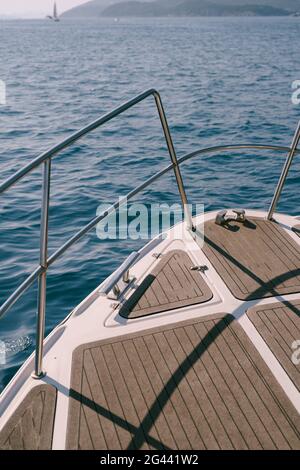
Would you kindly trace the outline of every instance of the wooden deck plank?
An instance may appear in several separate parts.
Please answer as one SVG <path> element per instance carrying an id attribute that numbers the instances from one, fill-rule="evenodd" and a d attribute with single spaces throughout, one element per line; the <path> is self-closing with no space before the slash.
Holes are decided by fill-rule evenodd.
<path id="1" fill-rule="evenodd" d="M 164 385 L 160 375 L 157 372 L 157 368 L 150 354 L 143 337 L 134 338 L 134 343 L 141 359 L 145 370 L 151 380 L 151 384 L 156 398 L 148 405 L 155 404 L 149 407 L 152 411 L 149 415 L 153 421 L 158 425 L 157 418 L 160 414 L 163 414 L 169 428 L 169 432 L 172 436 L 175 446 L 170 448 L 178 449 L 178 444 L 180 440 L 181 432 L 181 425 L 174 407 L 172 401 L 168 399 L 167 391 L 164 389 Z M 166 438 L 165 433 L 163 435 L 164 441 Z"/>
<path id="2" fill-rule="evenodd" d="M 226 431 L 233 445 L 234 449 L 246 450 L 250 447 L 245 439 L 245 421 L 240 419 L 242 413 L 236 402 L 235 398 L 227 387 L 222 377 L 217 371 L 216 366 L 210 357 L 210 351 L 213 345 L 209 336 L 204 332 L 199 330 L 199 325 L 193 325 L 185 328 L 194 348 L 199 344 L 199 337 L 202 338 L 203 346 L 203 351 L 201 355 L 201 362 L 197 363 L 197 369 L 200 377 L 212 400 L 213 405 L 216 409 Z M 216 337 L 211 340 L 215 341 Z"/>
<path id="3" fill-rule="evenodd" d="M 142 420 L 145 407 L 147 406 L 143 396 L 142 389 L 139 383 L 136 379 L 134 371 L 130 362 L 127 357 L 126 351 L 125 347 L 126 347 L 125 343 L 116 343 L 111 346 L 114 351 L 113 363 L 108 360 L 107 362 L 112 365 L 112 369 L 113 379 L 115 383 L 118 383 L 121 376 L 122 386 L 124 383 L 123 392 L 119 384 L 118 389 L 118 394 L 122 398 L 121 402 L 124 402 L 123 397 L 126 393 L 127 399 L 124 403 L 124 409 L 126 409 L 133 405 L 133 412 L 134 418 L 126 417 L 127 421 L 132 423 L 136 428 Z M 144 441 L 141 450 L 149 449 L 146 439 L 146 435 L 142 425 L 142 431 L 144 434 Z M 137 397 L 134 401 L 130 398 L 133 396 Z M 158 437 L 153 432 L 154 438 Z"/>
<path id="4" fill-rule="evenodd" d="M 171 375 L 172 379 L 170 388 L 175 388 L 174 392 L 170 396 L 173 401 L 174 406 L 182 424 L 182 427 L 187 438 L 190 448 L 195 448 L 196 445 L 200 449 L 204 449 L 204 445 L 196 424 L 192 410 L 193 408 L 188 405 L 192 402 L 187 401 L 189 390 L 186 383 L 184 374 L 178 365 L 176 359 L 175 362 L 173 353 L 164 337 L 163 332 L 155 334 L 154 342 L 151 347 L 157 349 L 160 358 L 157 367 L 159 368 L 164 384 L 168 381 Z M 168 361 L 165 361 L 165 357 L 168 357 Z M 179 373 L 175 374 L 176 370 Z M 181 387 L 178 387 L 180 382 Z"/>
<path id="5" fill-rule="evenodd" d="M 19 450 L 51 450 L 56 402 L 56 390 L 52 385 L 44 384 L 35 387 L 31 390 L 6 424 L 0 433 L 0 449 Z"/>
<path id="6" fill-rule="evenodd" d="M 83 391 L 84 395 L 92 402 L 97 402 L 95 401 L 101 397 L 97 397 L 97 387 L 95 387 L 97 380 L 97 371 L 92 358 L 90 351 L 86 351 L 85 356 L 85 360 L 86 366 L 89 370 L 93 370 L 93 374 L 87 374 L 86 371 L 83 375 L 82 383 Z M 91 440 L 94 444 L 98 446 L 105 447 L 105 439 L 103 431 L 101 425 L 100 421 L 96 419 L 97 413 L 96 409 L 90 408 L 92 407 L 84 406 L 81 415 L 82 419 L 88 422 L 91 421 L 93 422 L 93 426 L 91 428 Z"/>
<path id="7" fill-rule="evenodd" d="M 127 443 L 128 437 L 126 431 L 115 422 L 113 410 L 122 421 L 127 422 L 124 415 L 123 408 L 120 403 L 119 393 L 116 389 L 116 385 L 111 377 L 110 368 L 107 364 L 105 357 L 106 348 L 96 348 L 91 351 L 96 371 L 87 369 L 87 374 L 94 376 L 95 383 L 93 385 L 93 396 L 97 393 L 100 395 L 100 402 L 94 399 L 93 401 L 100 404 L 101 409 L 108 410 L 108 413 L 100 420 L 99 420 L 102 426 L 107 448 L 109 442 L 114 442 L 115 448 L 117 450 L 121 449 L 123 440 Z M 103 381 L 103 388 L 98 388 L 97 384 L 99 380 Z M 98 374 L 101 369 L 101 376 Z"/>
<path id="8" fill-rule="evenodd" d="M 213 221 L 206 222 L 204 227 L 205 233 L 205 240 L 203 251 L 234 296 L 241 300 L 250 300 L 280 295 L 300 292 L 300 247 L 278 224 L 263 219 L 253 218 L 243 224 L 231 221 L 228 226 L 219 226 Z"/>
<path id="9" fill-rule="evenodd" d="M 210 352 L 208 359 L 208 367 L 214 374 L 214 376 L 219 377 L 220 389 L 228 407 L 234 410 L 232 414 L 234 420 L 244 438 L 244 442 L 248 443 L 248 447 L 262 448 L 263 447 L 260 441 L 259 436 L 261 432 L 261 424 L 257 421 L 256 413 L 251 404 L 248 397 L 245 393 L 244 389 L 241 387 L 240 382 L 233 373 L 231 367 L 229 368 L 225 357 L 228 358 L 228 362 L 233 360 L 230 349 L 224 340 L 224 335 L 227 333 L 225 329 L 223 334 L 218 337 L 217 341 L 212 343 L 210 348 Z M 196 325 L 203 330 L 202 334 L 206 336 L 212 328 L 217 325 L 213 322 L 207 322 L 206 324 Z"/>
<path id="10" fill-rule="evenodd" d="M 189 256 L 183 250 L 173 250 L 165 255 L 152 272 L 144 280 L 127 301 L 121 306 L 120 315 L 126 318 L 136 318 L 187 306 L 206 302 L 212 298 L 212 293 L 200 273 L 191 270 L 193 263 Z"/>
<path id="11" fill-rule="evenodd" d="M 153 429 L 155 439 L 159 442 L 164 439 L 164 447 L 162 444 L 161 448 L 165 447 L 174 447 L 175 442 L 169 429 L 168 424 L 165 418 L 163 413 L 160 413 L 157 419 L 157 426 L 149 404 L 154 402 L 155 398 L 155 394 L 151 383 L 151 379 L 148 375 L 144 367 L 144 364 L 139 356 L 138 351 L 133 340 L 124 342 L 124 346 L 126 353 L 134 371 L 136 371 L 136 374 L 139 379 L 140 386 L 142 391 L 145 404 L 149 411 L 151 418 L 154 422 Z"/>
<path id="12" fill-rule="evenodd" d="M 273 400 L 269 390 L 264 386 L 262 377 L 259 377 L 254 380 L 252 374 L 247 371 L 251 371 L 251 364 L 247 355 L 243 349 L 243 345 L 235 340 L 233 331 L 228 328 L 220 338 L 220 348 L 228 348 L 228 353 L 223 355 L 229 369 L 228 374 L 233 373 L 233 377 L 229 384 L 235 381 L 240 385 L 241 390 L 236 392 L 236 396 L 241 400 L 244 398 L 248 404 L 245 408 L 245 414 L 252 429 L 254 430 L 262 448 L 274 449 L 278 448 L 285 449 L 289 448 L 277 422 L 275 416 L 280 418 L 281 414 Z"/>
<path id="13" fill-rule="evenodd" d="M 300 449 L 300 417 L 246 334 L 232 316 L 217 314 L 162 327 L 81 346 L 73 354 L 71 385 L 73 392 L 70 397 L 67 438 L 67 449 L 83 448 L 84 434 L 92 435 L 91 430 L 96 429 L 90 420 L 99 420 L 108 449 L 113 450 L 121 444 L 122 449 L 162 448 L 181 449 L 274 449 Z M 86 399 L 81 376 L 85 373 L 89 383 L 93 375 L 93 404 Z M 115 434 L 106 433 L 102 421 L 111 419 L 113 428 L 122 429 L 123 438 L 116 442 Z M 85 406 L 92 407 L 93 413 L 85 414 L 85 420 L 80 419 L 80 411 Z M 96 354 L 106 360 L 95 361 L 93 367 L 86 359 Z M 95 438 L 86 437 L 86 445 L 97 447 Z"/>
<path id="14" fill-rule="evenodd" d="M 199 430 L 206 448 L 215 449 L 219 449 L 221 448 L 229 450 L 233 449 L 233 446 L 215 409 L 215 405 L 212 404 L 211 397 L 207 395 L 207 393 L 195 369 L 195 365 L 191 363 L 191 367 L 186 371 L 182 370 L 198 403 L 202 403 L 206 405 L 202 407 L 195 406 L 195 414 L 196 418 L 199 413 Z M 181 365 L 191 351 L 187 352 L 185 348 L 189 341 L 186 332 L 182 329 L 177 329 L 176 332 L 171 330 L 164 333 L 165 336 L 172 348 L 172 350 L 177 359 L 179 366 L 183 369 Z"/>
<path id="15" fill-rule="evenodd" d="M 291 343 L 300 339 L 300 301 L 291 301 L 289 302 L 279 302 L 265 306 L 255 307 L 248 310 L 247 315 L 269 347 L 300 392 L 300 369 L 299 365 L 293 363 L 292 358 L 294 350 Z M 288 324 L 288 330 L 286 326 Z"/>

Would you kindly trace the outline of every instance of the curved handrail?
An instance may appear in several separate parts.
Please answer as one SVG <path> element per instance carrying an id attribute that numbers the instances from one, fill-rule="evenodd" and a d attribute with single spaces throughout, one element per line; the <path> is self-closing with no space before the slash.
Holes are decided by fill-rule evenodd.
<path id="1" fill-rule="evenodd" d="M 289 152 L 281 173 L 271 204 L 269 208 L 267 219 L 269 220 L 273 220 L 273 215 L 276 209 L 276 207 L 280 197 L 286 180 L 291 166 L 295 155 L 297 154 L 297 149 L 300 139 L 300 122 L 299 120 L 292 142 Z"/>
<path id="2" fill-rule="evenodd" d="M 12 306 L 20 296 L 32 283 L 38 277 L 39 282 L 38 289 L 38 302 L 36 355 L 35 360 L 35 372 L 34 377 L 39 378 L 43 376 L 42 367 L 43 344 L 45 323 L 46 293 L 46 279 L 49 262 L 53 263 L 55 259 L 89 230 L 98 222 L 94 221 L 81 231 L 62 247 L 64 249 L 58 251 L 52 259 L 48 260 L 48 232 L 51 168 L 52 158 L 57 154 L 86 135 L 144 100 L 152 95 L 154 98 L 164 135 L 179 191 L 183 207 L 187 211 L 188 203 L 186 194 L 172 139 L 164 109 L 160 95 L 156 89 L 149 89 L 132 99 L 123 104 L 81 129 L 50 149 L 44 152 L 31 162 L 6 180 L 0 184 L 0 194 L 4 192 L 40 165 L 44 166 L 43 176 L 42 197 L 41 217 L 40 240 L 40 259 L 39 266 L 7 300 L 0 310 L 0 316 Z M 187 212 L 190 225 L 191 227 L 192 221 L 191 215 Z"/>
<path id="3" fill-rule="evenodd" d="M 44 162 L 50 158 L 50 159 L 63 150 L 83 137 L 111 120 L 115 117 L 139 103 L 151 95 L 155 96 L 159 93 L 154 89 L 149 89 L 127 102 L 114 109 L 113 111 L 107 113 L 81 129 L 77 131 L 70 136 L 41 154 L 2 183 L 0 185 L 0 194 L 2 193 Z"/>
<path id="4" fill-rule="evenodd" d="M 43 345 L 45 318 L 46 296 L 46 277 L 48 268 L 69 248 L 112 212 L 119 209 L 122 204 L 131 199 L 173 168 L 183 207 L 189 219 L 189 224 L 192 228 L 191 216 L 187 210 L 188 202 L 180 171 L 181 164 L 197 156 L 207 154 L 213 154 L 227 150 L 271 150 L 281 152 L 291 152 L 291 148 L 274 145 L 252 144 L 222 145 L 198 150 L 187 154 L 178 159 L 176 155 L 167 120 L 159 93 L 154 89 L 149 89 L 94 121 L 87 126 L 74 133 L 55 146 L 44 152 L 20 170 L 0 184 L 0 195 L 40 165 L 44 164 L 40 240 L 40 263 L 21 285 L 16 289 L 0 308 L 0 317 L 11 308 L 19 298 L 37 279 L 39 280 L 38 299 L 37 334 L 35 366 L 34 378 L 39 378 L 43 375 L 42 368 Z M 66 148 L 86 135 L 152 95 L 154 98 L 171 160 L 171 163 L 131 191 L 125 196 L 113 204 L 105 211 L 93 218 L 89 223 L 73 236 L 48 258 L 48 222 L 52 158 Z M 292 154 L 299 153 L 295 147 Z"/>
<path id="5" fill-rule="evenodd" d="M 278 152 L 289 152 L 291 147 L 280 146 L 268 144 L 232 144 L 226 145 L 215 146 L 207 148 L 197 150 L 187 154 L 182 157 L 178 159 L 178 165 L 196 156 L 205 154 L 221 152 L 225 150 L 272 150 Z M 300 153 L 300 150 L 296 150 L 296 154 Z"/>
<path id="6" fill-rule="evenodd" d="M 108 209 L 97 216 L 84 227 L 48 258 L 48 266 L 52 265 L 65 251 L 80 239 L 95 226 L 114 211 L 119 209 L 124 203 L 132 199 L 136 195 L 151 185 L 155 181 L 168 172 L 173 169 L 174 165 L 170 164 L 155 174 L 128 193 L 121 199 L 112 204 Z M 202 149 L 187 154 L 177 160 L 179 165 L 196 156 L 228 150 L 250 149 L 271 150 L 282 152 L 290 151 L 288 147 L 275 146 L 271 145 L 247 144 L 241 144 L 239 145 L 225 145 Z M 0 309 L 0 318 L 1 316 L 1 307 Z"/>
<path id="7" fill-rule="evenodd" d="M 47 260 L 47 266 L 49 267 L 54 264 L 56 260 L 60 258 L 65 252 L 91 230 L 100 222 L 114 211 L 119 209 L 125 202 L 130 200 L 168 172 L 173 169 L 174 164 L 170 164 L 146 180 L 113 204 L 103 212 L 95 217 L 91 221 L 53 253 Z M 272 150 L 281 153 L 287 152 L 290 150 L 288 147 L 280 146 L 256 144 L 238 144 L 236 145 L 221 145 L 197 150 L 187 154 L 178 159 L 178 165 L 179 165 L 187 161 L 200 155 L 213 154 L 227 150 L 268 150 Z M 42 272 L 42 267 L 38 266 L 28 277 L 0 307 L 0 318 L 9 310 L 20 297 L 24 291 L 28 289 L 35 281 Z"/>

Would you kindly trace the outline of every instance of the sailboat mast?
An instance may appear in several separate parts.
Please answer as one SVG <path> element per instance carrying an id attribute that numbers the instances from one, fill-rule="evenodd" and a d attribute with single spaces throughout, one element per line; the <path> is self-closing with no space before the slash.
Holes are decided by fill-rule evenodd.
<path id="1" fill-rule="evenodd" d="M 47 18 L 56 22 L 59 22 L 60 20 L 59 16 L 58 15 L 57 8 L 57 4 L 55 0 L 54 2 L 53 11 L 53 15 L 51 16 L 52 15 L 47 15 Z"/>

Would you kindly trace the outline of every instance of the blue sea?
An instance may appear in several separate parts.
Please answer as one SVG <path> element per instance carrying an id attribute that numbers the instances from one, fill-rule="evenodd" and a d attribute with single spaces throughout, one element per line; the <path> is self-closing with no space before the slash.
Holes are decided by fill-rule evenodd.
<path id="1" fill-rule="evenodd" d="M 46 20 L 26 21 L 0 21 L 0 79 L 6 82 L 8 104 L 0 106 L 0 180 L 4 180 L 43 151 L 103 114 L 151 86 L 160 91 L 166 111 L 178 156 L 197 149 L 220 144 L 251 143 L 269 143 L 289 145 L 300 116 L 300 106 L 292 103 L 292 83 L 300 78 L 300 56 L 299 51 L 300 19 L 291 18 L 228 18 L 134 19 L 82 21 L 64 20 L 57 24 Z M 111 203 L 167 164 L 169 160 L 153 101 L 149 99 L 104 127 L 97 130 L 53 159 L 53 175 L 51 191 L 49 251 L 51 253 L 92 218 L 100 204 Z M 206 210 L 236 206 L 267 210 L 285 155 L 250 151 L 225 153 L 193 159 L 181 167 L 189 198 L 194 203 L 204 203 Z M 99 241 L 94 230 L 63 256 L 49 272 L 48 283 L 46 333 L 50 332 L 72 309 L 118 266 L 131 251 L 140 247 L 144 241 Z M 40 168 L 0 197 L 0 298 L 1 304 L 38 264 L 41 181 Z M 0 391 L 34 349 L 35 334 L 36 289 L 34 285 L 0 321 Z M 138 201 L 175 203 L 180 202 L 173 174 L 169 173 L 138 197 Z M 296 159 L 278 209 L 293 215 L 299 215 L 299 159 Z"/>

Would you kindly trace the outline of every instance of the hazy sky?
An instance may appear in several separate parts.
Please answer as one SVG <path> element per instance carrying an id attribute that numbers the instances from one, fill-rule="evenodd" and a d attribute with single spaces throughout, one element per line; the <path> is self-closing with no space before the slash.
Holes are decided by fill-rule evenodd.
<path id="1" fill-rule="evenodd" d="M 54 0 L 0 0 L 0 15 L 11 15 L 23 17 L 34 16 L 44 16 L 52 12 Z M 64 11 L 74 6 L 85 3 L 88 0 L 56 0 L 58 12 Z"/>

